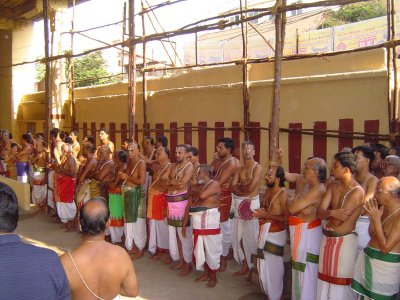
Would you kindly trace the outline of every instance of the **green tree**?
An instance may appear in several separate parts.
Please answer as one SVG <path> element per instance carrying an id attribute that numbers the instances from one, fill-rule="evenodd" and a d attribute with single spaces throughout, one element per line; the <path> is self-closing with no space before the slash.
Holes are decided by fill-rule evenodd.
<path id="1" fill-rule="evenodd" d="M 335 11 L 330 11 L 324 14 L 324 18 L 322 22 L 318 27 L 318 29 L 326 28 L 334 26 L 357 22 L 374 18 L 386 15 L 386 7 L 384 1 L 380 0 L 372 0 L 367 2 L 363 2 L 342 6 L 339 10 Z"/>
<path id="2" fill-rule="evenodd" d="M 97 51 L 90 54 L 77 58 L 73 58 L 74 66 L 74 71 L 75 87 L 80 87 L 87 86 L 96 85 L 114 82 L 116 81 L 116 77 L 106 78 L 102 78 L 110 75 L 106 69 L 107 65 L 106 62 L 102 56 L 100 51 Z M 66 67 L 66 76 L 68 79 L 69 65 L 67 60 Z"/>

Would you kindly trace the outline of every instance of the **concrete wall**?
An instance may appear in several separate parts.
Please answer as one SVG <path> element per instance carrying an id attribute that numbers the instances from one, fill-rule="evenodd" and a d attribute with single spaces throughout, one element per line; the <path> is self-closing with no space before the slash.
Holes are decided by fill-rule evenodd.
<path id="1" fill-rule="evenodd" d="M 0 120 L 0 128 L 11 128 L 12 122 L 12 106 L 11 108 L 12 100 L 12 77 L 11 68 L 0 68 L 0 105 L 1 109 Z M 0 47 L 1 51 L 0 60 L 0 65 L 12 65 L 12 34 L 11 30 L 0 30 Z"/>
<path id="2" fill-rule="evenodd" d="M 12 179 L 6 177 L 0 176 L 0 182 L 6 184 L 12 188 L 16 195 L 18 199 L 18 207 L 24 210 L 30 210 L 30 185 L 27 183 L 22 183 Z"/>
<path id="3" fill-rule="evenodd" d="M 388 130 L 386 78 L 384 49 L 377 50 L 323 58 L 315 58 L 291 61 L 285 61 L 282 68 L 283 72 L 280 121 L 280 127 L 287 128 L 290 123 L 302 123 L 302 128 L 312 128 L 316 121 L 327 121 L 327 129 L 338 130 L 339 120 L 349 118 L 354 120 L 354 131 L 364 132 L 364 120 L 379 120 L 379 133 L 387 134 Z M 163 123 L 165 128 L 169 128 L 171 122 L 177 122 L 178 127 L 188 123 L 197 126 L 198 122 L 206 121 L 209 127 L 214 127 L 215 122 L 222 122 L 229 128 L 234 121 L 243 125 L 242 82 L 242 66 L 225 66 L 189 70 L 164 78 L 152 79 L 148 80 L 148 121 L 153 129 L 156 123 Z M 119 83 L 110 85 L 76 89 L 75 94 L 76 98 L 77 120 L 79 127 L 87 126 L 89 135 L 92 122 L 98 130 L 102 122 L 107 127 L 114 122 L 118 131 L 128 118 L 127 83 Z M 267 127 L 271 119 L 271 111 L 273 91 L 273 62 L 251 65 L 249 70 L 250 86 L 250 118 L 252 122 L 260 122 L 261 127 Z M 40 106 L 44 112 L 44 106 L 27 102 L 42 102 L 43 94 L 24 95 L 21 111 L 24 120 L 40 114 Z M 261 131 L 260 163 L 265 166 L 268 162 L 268 131 Z M 139 128 L 143 128 L 143 112 L 141 84 L 139 81 L 136 108 L 136 122 Z M 301 143 L 301 161 L 312 154 L 312 136 L 303 136 Z M 207 136 L 207 161 L 211 161 L 214 151 L 214 131 L 208 131 Z M 327 141 L 328 145 L 327 158 L 331 157 L 338 149 L 338 140 L 332 138 Z M 288 135 L 281 132 L 280 145 L 288 150 Z M 198 146 L 198 132 L 194 130 L 191 135 L 193 145 Z M 184 132 L 178 132 L 178 143 L 184 142 Z M 117 147 L 119 147 L 121 136 L 117 131 L 116 135 Z M 363 143 L 356 140 L 353 145 Z M 230 131 L 225 131 L 227 136 L 231 135 Z M 142 134 L 138 135 L 140 141 Z"/>

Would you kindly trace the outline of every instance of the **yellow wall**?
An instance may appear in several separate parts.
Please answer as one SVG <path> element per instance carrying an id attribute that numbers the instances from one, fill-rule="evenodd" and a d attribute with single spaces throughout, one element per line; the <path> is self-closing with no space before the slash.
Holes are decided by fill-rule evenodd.
<path id="1" fill-rule="evenodd" d="M 350 118 L 354 119 L 354 131 L 364 131 L 364 120 L 380 119 L 380 133 L 388 134 L 386 94 L 385 50 L 380 49 L 371 51 L 349 54 L 325 58 L 314 58 L 284 62 L 281 95 L 280 127 L 287 128 L 290 123 L 303 123 L 303 128 L 312 128 L 315 121 L 327 121 L 327 129 L 338 130 L 339 119 Z M 214 127 L 214 122 L 225 122 L 225 127 L 230 127 L 233 121 L 239 121 L 243 126 L 242 79 L 242 66 L 225 66 L 181 71 L 166 78 L 149 79 L 148 84 L 149 95 L 148 100 L 148 119 L 153 129 L 156 123 L 164 123 L 164 128 L 169 128 L 170 122 L 177 122 L 179 127 L 190 121 L 194 127 L 200 121 L 207 121 L 209 127 Z M 94 87 L 75 89 L 77 118 L 80 128 L 85 121 L 90 132 L 90 122 L 97 122 L 97 130 L 102 122 L 106 123 L 115 122 L 119 131 L 121 123 L 126 123 L 128 116 L 127 83 L 119 83 Z M 271 111 L 273 92 L 273 63 L 252 64 L 249 69 L 250 87 L 250 119 L 254 122 L 260 122 L 262 127 L 267 127 L 271 119 Z M 136 107 L 136 121 L 142 129 L 143 113 L 141 82 L 138 82 L 138 91 Z M 262 131 L 261 142 L 261 164 L 265 166 L 268 162 L 268 131 Z M 302 161 L 312 153 L 312 136 L 302 136 Z M 207 135 L 207 157 L 210 162 L 214 152 L 214 131 L 209 131 Z M 336 152 L 338 147 L 338 139 L 328 138 L 328 159 Z M 22 104 L 23 119 L 30 119 L 36 110 L 26 109 L 34 104 Z M 281 147 L 288 148 L 288 135 L 281 132 L 280 141 Z M 40 102 L 43 95 L 25 95 L 24 99 Z M 198 135 L 194 130 L 192 137 L 193 145 L 197 147 Z M 183 143 L 183 133 L 178 134 L 178 143 Z M 117 147 L 119 147 L 120 136 L 118 132 L 117 137 Z M 363 141 L 355 141 L 356 145 Z"/>
<path id="2" fill-rule="evenodd" d="M 24 210 L 30 210 L 30 187 L 28 183 L 22 183 L 12 179 L 6 177 L 0 176 L 0 182 L 4 183 L 11 187 L 15 193 L 18 199 L 18 203 L 19 207 L 20 208 Z"/>

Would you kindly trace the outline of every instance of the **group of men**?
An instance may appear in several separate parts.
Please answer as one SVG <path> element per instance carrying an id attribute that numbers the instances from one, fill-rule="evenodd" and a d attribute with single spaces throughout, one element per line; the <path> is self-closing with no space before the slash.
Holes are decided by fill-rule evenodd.
<path id="1" fill-rule="evenodd" d="M 257 269 L 261 287 L 270 300 L 280 299 L 282 295 L 284 270 L 283 255 L 287 237 L 287 224 L 289 228 L 292 264 L 292 299 L 356 299 L 358 295 L 371 298 L 394 299 L 399 292 L 400 274 L 400 184 L 398 177 L 400 168 L 400 157 L 395 153 L 387 155 L 382 147 L 360 146 L 337 153 L 334 157 L 329 179 L 325 162 L 322 158 L 311 157 L 305 161 L 302 175 L 285 172 L 282 166 L 283 151 L 279 151 L 277 162 L 271 162 L 265 177 L 266 189 L 263 198 L 259 198 L 259 186 L 263 168 L 254 160 L 255 148 L 253 143 L 246 141 L 241 144 L 241 161 L 234 157 L 235 144 L 231 138 L 223 138 L 217 142 L 215 158 L 210 165 L 199 163 L 198 149 L 189 145 L 180 144 L 175 149 L 175 163 L 171 163 L 167 139 L 162 136 L 155 139 L 144 136 L 141 153 L 137 142 L 128 139 L 122 144 L 123 149 L 116 152 L 105 128 L 100 130 L 100 146 L 96 148 L 90 137 L 84 139 L 81 151 L 73 151 L 73 146 L 60 138 L 58 128 L 50 132 L 52 139 L 47 201 L 70 230 L 77 223 L 82 205 L 92 198 L 101 197 L 107 200 L 110 212 L 110 226 L 106 232 L 113 244 L 121 243 L 134 258 L 142 257 L 147 243 L 152 259 L 162 259 L 183 276 L 191 273 L 192 263 L 204 273 L 195 281 L 207 281 L 207 286 L 212 287 L 217 284 L 217 271 L 224 271 L 231 248 L 235 261 L 243 266 L 235 275 L 248 275 L 248 281 Z M 292 198 L 285 186 L 285 180 L 295 185 L 295 194 Z"/>

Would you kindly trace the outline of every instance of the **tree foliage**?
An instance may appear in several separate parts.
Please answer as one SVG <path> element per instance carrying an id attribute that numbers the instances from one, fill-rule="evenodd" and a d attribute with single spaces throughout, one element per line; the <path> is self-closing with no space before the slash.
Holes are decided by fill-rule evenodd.
<path id="1" fill-rule="evenodd" d="M 110 75 L 106 69 L 107 65 L 106 62 L 102 56 L 100 51 L 97 51 L 90 54 L 77 58 L 73 58 L 74 66 L 74 71 L 75 87 L 79 87 L 96 85 L 114 82 L 117 80 L 113 77 L 109 78 L 102 78 Z M 69 65 L 67 61 L 66 68 L 66 77 L 68 78 Z"/>
<path id="2" fill-rule="evenodd" d="M 356 3 L 348 5 L 342 6 L 339 10 L 335 11 L 330 11 L 324 14 L 324 18 L 322 22 L 318 27 L 318 29 L 326 28 L 351 23 L 357 22 L 374 18 L 386 15 L 386 7 L 384 1 L 380 0 L 371 0 L 371 1 Z"/>

